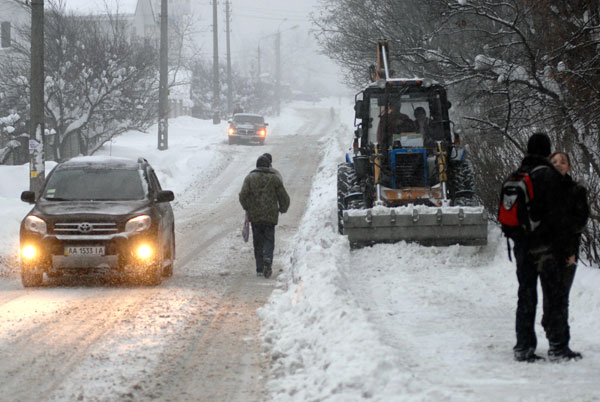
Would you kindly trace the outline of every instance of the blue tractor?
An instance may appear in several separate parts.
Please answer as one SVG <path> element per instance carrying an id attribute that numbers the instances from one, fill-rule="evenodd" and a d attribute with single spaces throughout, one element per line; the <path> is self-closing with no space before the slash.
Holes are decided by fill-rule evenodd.
<path id="1" fill-rule="evenodd" d="M 372 82 L 355 98 L 355 136 L 351 153 L 346 154 L 346 162 L 338 165 L 338 226 L 340 233 L 347 235 L 352 248 L 382 242 L 413 241 L 428 245 L 482 245 L 487 243 L 487 213 L 478 201 L 475 193 L 473 172 L 465 149 L 461 147 L 459 133 L 452 133 L 448 110 L 451 106 L 444 87 L 424 79 L 404 79 L 390 77 L 386 41 L 378 41 L 378 66 L 372 69 Z"/>

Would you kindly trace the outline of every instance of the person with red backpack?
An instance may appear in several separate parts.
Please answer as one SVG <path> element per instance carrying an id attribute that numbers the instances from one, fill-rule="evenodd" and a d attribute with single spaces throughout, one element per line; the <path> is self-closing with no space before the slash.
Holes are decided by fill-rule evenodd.
<path id="1" fill-rule="evenodd" d="M 515 360 L 522 362 L 532 362 L 545 359 L 535 353 L 537 342 L 535 331 L 535 319 L 537 303 L 537 281 L 539 276 L 543 292 L 544 316 L 542 320 L 550 347 L 548 354 L 550 360 L 575 359 L 581 358 L 581 354 L 572 351 L 569 347 L 569 329 L 564 310 L 563 301 L 555 297 L 563 287 L 559 275 L 564 266 L 557 257 L 554 238 L 561 229 L 562 216 L 566 215 L 564 195 L 561 191 L 562 176 L 548 160 L 551 150 L 551 141 L 545 133 L 535 133 L 528 140 L 527 153 L 520 166 L 503 184 L 500 203 L 499 218 L 505 235 L 513 241 L 517 278 L 519 283 L 516 316 L 516 344 L 513 349 Z"/>

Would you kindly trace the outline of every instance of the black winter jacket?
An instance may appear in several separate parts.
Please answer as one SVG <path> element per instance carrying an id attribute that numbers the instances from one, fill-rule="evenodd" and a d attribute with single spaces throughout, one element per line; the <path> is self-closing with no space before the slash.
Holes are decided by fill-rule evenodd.
<path id="1" fill-rule="evenodd" d="M 536 166 L 546 166 L 547 168 L 539 169 L 534 172 L 530 173 L 533 186 L 534 195 L 531 205 L 530 213 L 533 220 L 541 222 L 539 225 L 527 239 L 527 244 L 530 249 L 550 248 L 554 245 L 555 235 L 559 232 L 562 222 L 562 217 L 565 213 L 565 196 L 561 191 L 562 176 L 550 162 L 544 157 L 537 155 L 528 154 L 523 160 L 521 166 L 525 170 L 531 172 Z"/>
<path id="2" fill-rule="evenodd" d="M 561 193 L 565 195 L 564 206 L 565 211 L 561 221 L 561 227 L 555 240 L 555 248 L 558 254 L 557 257 L 565 259 L 573 255 L 578 255 L 581 238 L 581 234 L 585 229 L 589 215 L 589 208 L 587 200 L 587 190 L 572 179 L 570 175 L 565 175 L 561 182 Z"/>

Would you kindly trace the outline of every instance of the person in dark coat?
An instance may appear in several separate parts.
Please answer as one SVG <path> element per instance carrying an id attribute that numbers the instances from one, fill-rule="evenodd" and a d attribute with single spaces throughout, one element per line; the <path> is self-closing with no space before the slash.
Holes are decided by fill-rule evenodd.
<path id="1" fill-rule="evenodd" d="M 555 294 L 561 286 L 559 274 L 565 265 L 557 259 L 554 247 L 554 236 L 560 230 L 561 216 L 565 213 L 563 196 L 561 192 L 562 176 L 547 159 L 551 152 L 550 138 L 544 133 L 535 133 L 528 139 L 527 153 L 520 166 L 530 174 L 534 195 L 530 205 L 531 218 L 540 223 L 532 232 L 514 240 L 514 251 L 517 268 L 516 272 L 519 284 L 516 317 L 516 344 L 513 349 L 515 360 L 520 361 L 532 362 L 543 358 L 535 354 L 537 343 L 535 331 L 535 318 L 537 303 L 537 281 L 539 276 L 542 287 L 545 308 L 543 320 L 545 332 L 550 345 L 549 356 L 552 360 L 563 358 L 571 359 L 581 357 L 578 353 L 571 351 L 568 346 L 569 338 L 569 330 L 564 312 L 556 302 Z"/>
<path id="2" fill-rule="evenodd" d="M 567 265 L 576 264 L 579 256 L 579 251 L 581 240 L 581 234 L 585 230 L 589 216 L 589 207 L 587 199 L 587 191 L 585 187 L 574 181 L 570 174 L 572 169 L 569 155 L 564 152 L 554 152 L 548 159 L 563 176 L 562 185 L 562 191 L 565 195 L 565 205 L 566 213 L 563 217 L 561 225 L 562 230 L 556 237 L 555 245 L 557 252 L 557 256 L 564 260 Z"/>
<path id="3" fill-rule="evenodd" d="M 252 229 L 254 251 L 257 275 L 263 275 L 268 278 L 272 272 L 273 257 L 275 234 L 275 227 L 278 222 L 279 213 L 285 213 L 289 209 L 290 200 L 281 180 L 270 167 L 269 159 L 261 154 L 256 163 L 256 169 L 250 172 L 245 179 L 239 196 L 239 200 L 243 208 L 247 213 Z"/>
<path id="4" fill-rule="evenodd" d="M 574 181 L 570 176 L 571 166 L 568 154 L 561 152 L 556 152 L 549 157 L 551 162 L 563 177 L 560 189 L 560 193 L 564 195 L 564 212 L 560 218 L 560 229 L 555 233 L 553 250 L 558 263 L 558 270 L 549 272 L 549 279 L 546 283 L 542 282 L 544 298 L 542 325 L 547 333 L 555 334 L 556 338 L 550 341 L 549 358 L 554 361 L 580 359 L 582 355 L 569 349 L 570 331 L 568 319 L 569 293 L 574 279 L 581 240 L 581 234 L 585 229 L 589 215 L 589 209 L 586 189 Z"/>

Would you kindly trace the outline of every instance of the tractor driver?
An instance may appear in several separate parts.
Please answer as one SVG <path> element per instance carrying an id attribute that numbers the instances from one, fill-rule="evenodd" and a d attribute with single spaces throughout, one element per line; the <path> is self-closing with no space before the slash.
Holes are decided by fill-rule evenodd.
<path id="1" fill-rule="evenodd" d="M 400 112 L 400 104 L 396 103 L 388 106 L 385 113 L 380 118 L 380 119 L 377 131 L 377 142 L 381 145 L 381 149 L 389 149 L 392 145 L 393 139 L 393 135 L 402 132 L 414 132 L 416 129 L 415 123 L 411 120 L 409 116 Z"/>

